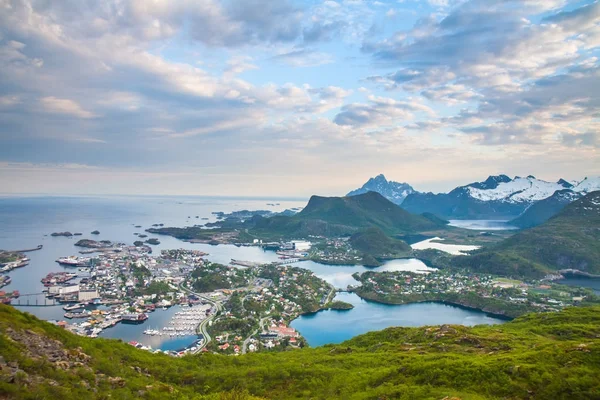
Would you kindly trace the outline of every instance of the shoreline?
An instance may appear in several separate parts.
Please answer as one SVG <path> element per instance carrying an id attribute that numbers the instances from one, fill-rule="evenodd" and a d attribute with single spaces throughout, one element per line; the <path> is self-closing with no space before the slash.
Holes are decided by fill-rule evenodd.
<path id="1" fill-rule="evenodd" d="M 350 291 L 356 294 L 359 298 L 366 301 L 370 301 L 376 303 L 390 305 L 403 305 L 427 303 L 432 303 L 443 304 L 460 308 L 468 310 L 477 311 L 484 313 L 489 316 L 505 320 L 510 321 L 518 317 L 518 316 L 513 317 L 496 311 L 491 311 L 484 308 L 476 307 L 471 305 L 449 300 L 427 300 L 429 299 L 407 301 L 405 302 L 398 302 L 386 301 L 381 299 L 375 298 L 371 298 L 354 290 Z M 529 312 L 535 312 L 534 310 Z"/>

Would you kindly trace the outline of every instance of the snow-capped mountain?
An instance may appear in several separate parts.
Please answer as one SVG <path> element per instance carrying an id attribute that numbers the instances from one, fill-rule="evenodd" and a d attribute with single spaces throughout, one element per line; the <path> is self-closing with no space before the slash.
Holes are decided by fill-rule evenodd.
<path id="1" fill-rule="evenodd" d="M 600 178 L 586 178 L 579 182 L 571 182 L 561 179 L 556 182 L 550 182 L 538 179 L 533 176 L 511 178 L 505 175 L 489 176 L 484 182 L 477 182 L 458 187 L 448 193 L 435 194 L 431 193 L 414 193 L 408 196 L 401 205 L 410 212 L 417 213 L 429 212 L 448 219 L 504 219 L 517 217 L 535 203 L 551 197 L 558 191 L 567 191 L 555 199 L 557 205 L 548 208 L 555 209 L 569 203 L 565 200 L 570 198 L 574 200 L 589 192 L 600 189 Z M 569 193 L 575 194 L 570 197 Z"/>
<path id="2" fill-rule="evenodd" d="M 531 175 L 525 178 L 515 177 L 514 179 L 502 180 L 495 187 L 485 188 L 481 188 L 472 184 L 467 186 L 469 195 L 475 199 L 483 201 L 491 201 L 493 200 L 511 202 L 528 202 L 538 201 L 549 197 L 558 190 L 568 189 L 571 186 L 564 186 L 569 183 L 561 179 L 562 184 L 557 182 L 549 182 L 537 179 Z M 506 175 L 500 175 L 507 178 Z"/>
<path id="3" fill-rule="evenodd" d="M 600 190 L 600 177 L 585 177 L 582 181 L 576 184 L 572 189 L 574 191 L 580 193 L 588 193 L 593 191 Z"/>
<path id="4" fill-rule="evenodd" d="M 527 228 L 539 225 L 543 223 L 558 213 L 567 205 L 583 197 L 586 193 L 582 192 L 578 192 L 568 189 L 559 190 L 549 197 L 536 202 L 530 206 L 519 216 L 509 222 L 509 224 L 521 228 Z"/>
<path id="5" fill-rule="evenodd" d="M 347 196 L 353 196 L 365 193 L 369 191 L 378 192 L 386 198 L 396 204 L 401 204 L 408 195 L 416 192 L 415 191 L 410 184 L 404 183 L 388 181 L 382 173 L 373 178 L 371 178 L 360 188 L 352 191 L 347 194 Z"/>

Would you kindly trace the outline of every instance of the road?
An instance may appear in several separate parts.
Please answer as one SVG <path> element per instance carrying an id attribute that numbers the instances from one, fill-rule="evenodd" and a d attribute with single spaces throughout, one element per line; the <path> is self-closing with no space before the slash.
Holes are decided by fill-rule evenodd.
<path id="1" fill-rule="evenodd" d="M 249 337 L 244 340 L 242 347 L 241 353 L 244 354 L 247 352 L 247 347 L 249 342 L 251 338 L 257 334 L 259 330 L 263 332 L 265 331 L 263 325 L 265 320 L 269 318 L 268 315 L 267 317 L 261 318 L 259 324 L 259 328 L 249 335 Z"/>
<path id="2" fill-rule="evenodd" d="M 207 329 L 209 323 L 216 316 L 217 312 L 215 312 L 201 322 L 197 328 L 197 332 L 203 335 L 204 341 L 197 349 L 193 354 L 198 353 L 210 343 L 211 339 Z M 216 311 L 222 311 L 222 306 L 220 303 L 193 291 L 180 284 L 179 286 L 181 290 L 194 295 L 207 302 L 213 305 L 216 309 Z"/>

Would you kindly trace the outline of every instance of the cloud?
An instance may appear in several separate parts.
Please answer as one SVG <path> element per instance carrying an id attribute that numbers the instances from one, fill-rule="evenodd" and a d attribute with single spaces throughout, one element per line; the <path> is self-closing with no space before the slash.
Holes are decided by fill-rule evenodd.
<path id="1" fill-rule="evenodd" d="M 69 99 L 64 99 L 58 98 L 51 96 L 40 98 L 40 103 L 42 107 L 45 111 L 49 113 L 60 114 L 77 117 L 78 118 L 94 118 L 96 115 L 91 112 L 84 110 L 79 104 L 74 101 Z"/>
<path id="2" fill-rule="evenodd" d="M 397 71 L 384 75 L 372 75 L 366 79 L 390 91 L 405 91 L 417 93 L 430 100 L 452 106 L 465 103 L 470 107 L 454 117 L 444 118 L 442 122 L 475 139 L 477 143 L 487 145 L 560 142 L 561 137 L 586 137 L 589 125 L 598 114 L 600 105 L 595 90 L 599 62 L 590 52 L 600 47 L 600 3 L 596 2 L 567 11 L 560 10 L 565 1 L 470 0 L 460 3 L 441 16 L 421 18 L 410 31 L 398 32 L 379 42 L 365 42 L 362 49 L 380 65 L 400 67 Z M 595 144 L 593 140 L 574 140 L 568 143 Z"/>
<path id="3" fill-rule="evenodd" d="M 284 63 L 290 66 L 297 67 L 313 67 L 334 62 L 334 58 L 329 54 L 305 48 L 297 49 L 274 56 L 273 60 Z"/>
<path id="4" fill-rule="evenodd" d="M 341 112 L 337 114 L 334 120 L 336 124 L 345 126 L 378 128 L 386 126 L 391 126 L 401 121 L 408 121 L 413 119 L 416 113 L 425 113 L 430 115 L 434 115 L 433 110 L 417 101 L 399 101 L 389 98 L 379 97 L 368 95 L 369 103 L 353 103 L 343 106 Z"/>

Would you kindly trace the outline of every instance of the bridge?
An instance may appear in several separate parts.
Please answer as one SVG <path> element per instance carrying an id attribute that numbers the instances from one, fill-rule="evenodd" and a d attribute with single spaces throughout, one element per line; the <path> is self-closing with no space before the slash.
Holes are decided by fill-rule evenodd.
<path id="1" fill-rule="evenodd" d="M 29 294 L 22 294 L 16 299 L 12 300 L 10 304 L 14 306 L 28 307 L 47 307 L 61 305 L 56 299 L 52 298 L 47 298 L 44 293 L 31 293 Z M 42 296 L 42 298 L 39 297 Z"/>

